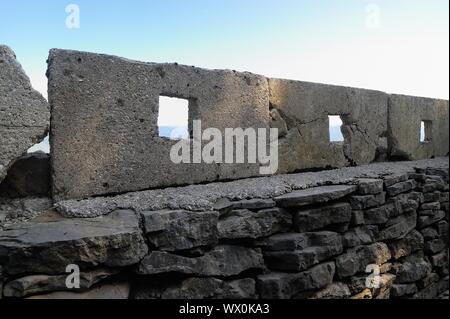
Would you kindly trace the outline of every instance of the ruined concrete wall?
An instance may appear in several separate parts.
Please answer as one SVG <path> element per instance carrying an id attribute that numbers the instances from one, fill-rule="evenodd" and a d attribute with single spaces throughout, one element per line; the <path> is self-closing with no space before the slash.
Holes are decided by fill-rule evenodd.
<path id="1" fill-rule="evenodd" d="M 49 106 L 47 102 L 37 91 L 33 90 L 29 80 L 21 66 L 17 61 L 14 52 L 6 46 L 0 44 L 0 182 L 3 180 L 10 166 L 32 146 L 43 139 L 48 129 L 50 117 Z"/>
<path id="2" fill-rule="evenodd" d="M 225 128 L 279 128 L 279 173 L 288 173 L 306 170 L 355 166 L 392 159 L 421 159 L 447 155 L 448 151 L 448 101 L 396 96 L 376 91 L 277 79 L 270 79 L 254 74 L 222 70 L 209 70 L 174 64 L 143 63 L 106 55 L 52 49 L 49 60 L 49 96 L 52 109 L 51 135 L 53 196 L 55 200 L 76 199 L 162 187 L 242 178 L 259 175 L 259 164 L 173 164 L 170 159 L 170 149 L 177 141 L 159 137 L 157 126 L 159 95 L 189 99 L 189 124 L 192 131 L 192 120 L 201 120 L 203 128 L 215 127 L 223 134 Z M 344 138 L 343 143 L 329 142 L 328 115 L 340 115 L 343 121 L 342 131 Z M 419 143 L 420 123 L 423 119 L 431 123 L 432 137 L 425 143 Z"/>
<path id="3" fill-rule="evenodd" d="M 392 156 L 410 160 L 443 156 L 449 155 L 449 106 L 447 100 L 438 100 L 425 98 L 397 95 L 391 95 L 389 99 L 389 106 L 390 152 Z M 426 123 L 425 131 L 426 141 L 420 142 L 420 127 L 422 120 Z"/>
<path id="4" fill-rule="evenodd" d="M 260 128 L 269 127 L 268 84 L 264 77 L 248 73 L 239 73 L 231 71 L 213 71 L 173 64 L 158 64 L 135 62 L 116 57 L 71 51 L 52 50 L 49 59 L 49 99 L 52 111 L 51 136 L 53 179 L 53 194 L 55 199 L 80 198 L 96 195 L 132 191 L 165 186 L 196 183 L 208 181 L 234 179 L 257 175 L 259 164 L 173 164 L 170 159 L 170 149 L 177 141 L 159 137 L 157 124 L 159 95 L 189 99 L 190 125 L 193 119 L 201 119 L 203 128 L 213 127 L 223 131 L 226 127 Z"/>
<path id="5" fill-rule="evenodd" d="M 288 80 L 269 79 L 271 107 L 280 115 L 280 119 L 286 123 L 287 131 L 280 141 L 280 171 L 285 173 L 314 168 L 337 167 L 368 164 L 375 161 L 384 155 L 384 160 L 387 150 L 387 121 L 388 95 L 382 92 Z M 330 143 L 328 115 L 340 115 L 343 121 L 342 133 L 344 137 L 344 143 Z"/>
<path id="6" fill-rule="evenodd" d="M 433 160 L 395 163 L 381 163 L 324 172 L 294 174 L 143 192 L 60 203 L 53 212 L 44 213 L 29 222 L 7 226 L 0 233 L 0 288 L 3 284 L 3 298 L 270 298 L 353 298 L 357 299 L 432 298 L 448 295 L 448 258 L 449 168 L 448 157 Z M 81 272 L 81 289 L 66 288 L 66 267 L 70 264 L 79 265 Z M 60 215 L 92 216 L 95 210 L 103 216 L 92 218 L 66 218 Z M 370 264 L 371 273 L 365 272 Z"/>

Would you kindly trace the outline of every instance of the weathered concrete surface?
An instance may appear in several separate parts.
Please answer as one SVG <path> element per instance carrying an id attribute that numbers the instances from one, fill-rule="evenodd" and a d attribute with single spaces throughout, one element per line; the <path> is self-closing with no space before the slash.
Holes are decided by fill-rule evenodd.
<path id="1" fill-rule="evenodd" d="M 29 79 L 16 59 L 14 52 L 6 46 L 0 44 L 0 182 L 5 176 L 8 169 L 14 162 L 19 157 L 25 153 L 33 145 L 41 140 L 45 135 L 49 122 L 50 115 L 48 103 L 39 93 L 32 88 Z"/>
<path id="2" fill-rule="evenodd" d="M 362 178 L 377 178 L 382 174 L 389 185 L 407 180 L 409 173 L 414 173 L 416 168 L 424 169 L 431 168 L 449 168 L 449 157 L 435 159 L 407 162 L 376 163 L 357 167 L 348 167 L 334 170 L 246 179 L 224 183 L 213 183 L 206 185 L 193 185 L 182 187 L 143 191 L 108 197 L 101 197 L 83 200 L 68 200 L 57 203 L 56 208 L 64 215 L 74 217 L 89 217 L 103 215 L 120 208 L 132 209 L 136 211 L 155 211 L 167 209 L 175 210 L 182 209 L 197 211 L 207 211 L 214 210 L 215 203 L 224 198 L 232 200 L 239 200 L 247 198 L 267 198 L 279 196 L 296 190 L 325 185 L 348 183 L 355 183 Z"/>
<path id="3" fill-rule="evenodd" d="M 208 70 L 175 64 L 158 64 L 137 62 L 111 56 L 62 50 L 51 50 L 48 69 L 49 85 L 49 99 L 52 109 L 51 140 L 53 168 L 53 194 L 55 199 L 84 198 L 90 196 L 140 190 L 158 187 L 255 176 L 259 174 L 259 164 L 173 164 L 170 159 L 170 150 L 175 141 L 159 137 L 157 124 L 159 95 L 189 99 L 189 125 L 191 130 L 192 120 L 202 120 L 202 128 L 214 127 L 223 132 L 225 128 L 268 128 L 270 119 L 267 80 L 262 76 L 225 70 Z"/>
<path id="4" fill-rule="evenodd" d="M 229 281 L 225 281 L 214 278 L 191 278 L 184 280 L 178 285 L 169 288 L 162 292 L 161 297 L 163 299 L 252 299 L 256 298 L 255 287 L 255 280 L 248 278 L 240 279 Z"/>
<path id="5" fill-rule="evenodd" d="M 277 110 L 280 116 L 285 122 L 287 126 L 287 133 L 280 141 L 279 155 L 280 154 L 279 172 L 284 173 L 313 168 L 338 167 L 367 164 L 381 158 L 387 150 L 387 117 L 388 95 L 382 92 L 344 87 L 278 79 L 269 79 L 270 97 L 270 103 L 272 108 Z M 343 122 L 342 132 L 345 140 L 343 143 L 330 143 L 329 136 L 329 115 L 340 115 Z M 274 126 L 278 126 L 278 120 Z"/>
<path id="6" fill-rule="evenodd" d="M 404 159 L 412 160 L 429 158 L 442 156 L 446 156 L 449 152 L 449 107 L 448 100 L 439 100 L 426 98 L 398 95 L 391 95 L 389 99 L 389 113 L 390 151 L 391 156 Z M 427 132 L 431 134 L 431 140 L 424 143 L 420 142 L 420 129 L 421 121 L 431 121 L 431 129 Z"/>
<path id="7" fill-rule="evenodd" d="M 257 212 L 253 212 L 249 210 L 236 210 L 226 214 L 220 219 L 217 226 L 220 239 L 229 240 L 235 239 L 236 240 L 255 239 L 268 236 L 274 233 L 284 230 L 289 229 L 292 224 L 292 215 L 288 212 L 279 208 L 272 209 L 264 209 Z"/>
<path id="8" fill-rule="evenodd" d="M 284 195 L 278 197 L 274 199 L 280 207 L 294 207 L 305 206 L 317 203 L 323 203 L 341 198 L 355 191 L 358 187 L 351 185 L 336 185 L 334 186 L 323 186 L 319 187 L 311 188 L 304 190 L 297 191 Z"/>

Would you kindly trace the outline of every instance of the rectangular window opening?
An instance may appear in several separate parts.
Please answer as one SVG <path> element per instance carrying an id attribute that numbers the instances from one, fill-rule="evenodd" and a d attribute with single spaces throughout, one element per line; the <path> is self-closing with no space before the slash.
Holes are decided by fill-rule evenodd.
<path id="1" fill-rule="evenodd" d="M 189 100 L 185 99 L 165 96 L 160 96 L 159 99 L 158 125 L 159 137 L 170 138 L 168 139 L 175 140 L 188 139 L 189 137 L 188 127 L 189 115 Z"/>
<path id="2" fill-rule="evenodd" d="M 335 143 L 344 142 L 344 137 L 342 133 L 341 126 L 342 128 L 343 122 L 340 115 L 330 115 L 328 116 L 329 122 L 329 141 Z"/>
<path id="3" fill-rule="evenodd" d="M 432 127 L 432 122 L 430 121 L 421 121 L 420 130 L 420 142 L 422 143 L 426 143 L 431 141 L 432 135 L 431 137 Z"/>

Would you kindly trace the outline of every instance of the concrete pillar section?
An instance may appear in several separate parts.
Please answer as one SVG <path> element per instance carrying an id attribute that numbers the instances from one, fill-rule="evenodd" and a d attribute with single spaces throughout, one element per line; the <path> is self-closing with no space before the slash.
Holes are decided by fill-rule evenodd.
<path id="1" fill-rule="evenodd" d="M 112 56 L 64 50 L 51 50 L 49 60 L 49 98 L 52 115 L 51 131 L 53 195 L 56 200 L 85 198 L 90 196 L 119 193 L 168 186 L 259 176 L 259 164 L 175 164 L 171 162 L 169 154 L 174 141 L 159 137 L 157 124 L 159 95 L 189 99 L 189 121 L 201 119 L 203 128 L 216 127 L 223 133 L 226 128 L 279 128 L 279 173 L 287 173 L 301 170 L 360 165 L 391 158 L 418 159 L 448 155 L 448 101 L 395 96 L 376 91 L 276 79 L 268 79 L 260 75 L 223 70 L 208 70 L 176 64 L 143 63 Z M 343 122 L 342 131 L 345 142 L 339 143 L 329 141 L 328 115 L 340 115 Z M 426 121 L 428 141 L 420 143 L 420 121 Z"/>
<path id="2" fill-rule="evenodd" d="M 8 46 L 0 45 L 0 183 L 4 178 L 8 170 L 17 159 L 25 153 L 32 146 L 42 140 L 48 129 L 50 118 L 49 106 L 46 100 L 37 91 L 33 90 L 29 80 L 21 66 L 17 61 L 14 53 Z"/>

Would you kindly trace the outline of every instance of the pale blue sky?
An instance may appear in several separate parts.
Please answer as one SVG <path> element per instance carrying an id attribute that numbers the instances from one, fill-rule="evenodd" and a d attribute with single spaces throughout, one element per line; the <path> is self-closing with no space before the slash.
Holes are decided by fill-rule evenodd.
<path id="1" fill-rule="evenodd" d="M 226 68 L 257 73 L 269 76 L 377 89 L 389 92 L 434 97 L 449 98 L 449 0 L 338 0 L 136 0 L 73 0 L 69 1 L 47 0 L 0 0 L 0 42 L 11 46 L 16 52 L 34 87 L 46 94 L 46 60 L 49 48 L 62 48 L 107 53 L 144 61 L 159 62 L 176 62 L 208 68 Z M 67 4 L 78 4 L 80 11 L 80 29 L 68 29 L 65 25 Z M 368 24 L 378 11 L 378 25 Z"/>

